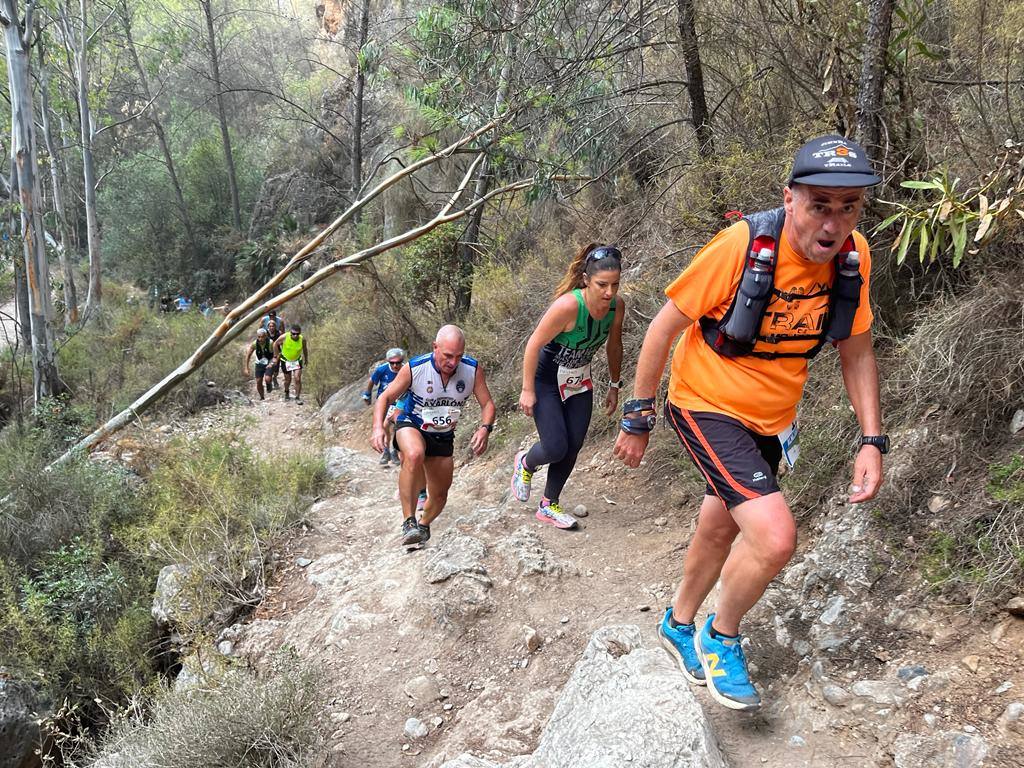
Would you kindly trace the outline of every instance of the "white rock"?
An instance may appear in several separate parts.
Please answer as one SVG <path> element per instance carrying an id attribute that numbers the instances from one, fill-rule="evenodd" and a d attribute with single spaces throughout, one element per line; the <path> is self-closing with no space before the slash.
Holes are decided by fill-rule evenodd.
<path id="1" fill-rule="evenodd" d="M 576 517 L 583 518 L 588 516 L 588 511 L 586 506 L 582 504 L 577 504 L 574 508 L 572 514 Z"/>
<path id="2" fill-rule="evenodd" d="M 724 768 L 725 764 L 712 734 L 710 725 L 678 667 L 662 648 L 645 648 L 638 626 L 613 626 L 596 630 L 564 689 L 533 754 L 519 757 L 503 765 L 507 768 L 617 768 L 631 765 L 646 768 Z M 500 768 L 498 763 L 464 754 L 443 764 L 441 768 Z M 672 745 L 661 749 L 655 745 Z"/>
<path id="3" fill-rule="evenodd" d="M 654 519 L 654 525 L 660 527 L 666 526 L 668 521 L 667 518 L 668 517 L 660 516 Z"/>
<path id="4" fill-rule="evenodd" d="M 1005 693 L 1014 687 L 1012 681 L 1007 680 L 998 686 L 993 692 L 994 694 L 999 695 Z"/>
<path id="5" fill-rule="evenodd" d="M 1024 409 L 1020 409 L 1015 412 L 1011 420 L 1010 428 L 1010 432 L 1013 436 L 1022 430 L 1024 430 Z"/>
<path id="6" fill-rule="evenodd" d="M 416 718 L 408 718 L 405 724 L 404 732 L 407 737 L 413 739 L 422 739 L 428 735 L 429 730 L 426 725 Z"/>
<path id="7" fill-rule="evenodd" d="M 406 695 L 412 700 L 415 705 L 425 707 L 441 699 L 438 683 L 432 678 L 425 675 L 420 675 L 409 680 L 405 685 L 403 689 Z"/>

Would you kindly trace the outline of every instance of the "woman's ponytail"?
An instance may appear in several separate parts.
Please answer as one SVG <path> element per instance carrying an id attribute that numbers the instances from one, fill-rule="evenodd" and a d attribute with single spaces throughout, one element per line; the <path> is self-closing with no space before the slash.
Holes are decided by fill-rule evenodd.
<path id="1" fill-rule="evenodd" d="M 600 243 L 588 243 L 578 250 L 568 267 L 566 272 L 561 281 L 555 289 L 554 299 L 564 295 L 577 288 L 581 288 L 584 284 L 583 277 L 585 272 L 586 260 L 589 253 L 596 248 L 602 247 Z"/>

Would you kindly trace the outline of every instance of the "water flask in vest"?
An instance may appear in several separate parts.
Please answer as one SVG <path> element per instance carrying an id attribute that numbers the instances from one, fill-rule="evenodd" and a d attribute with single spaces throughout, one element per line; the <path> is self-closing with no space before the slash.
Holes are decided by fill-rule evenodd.
<path id="1" fill-rule="evenodd" d="M 737 301 L 742 302 L 743 310 L 737 311 L 738 307 L 734 305 L 729 317 L 721 329 L 731 339 L 743 343 L 750 343 L 756 339 L 763 313 L 772 292 L 774 264 L 774 251 L 769 247 L 759 247 L 757 242 L 748 257 L 748 269 L 743 272 L 739 287 Z"/>
<path id="2" fill-rule="evenodd" d="M 862 281 L 859 271 L 859 253 L 852 250 L 846 253 L 842 263 L 837 265 L 837 273 L 832 288 L 830 316 L 826 340 L 830 343 L 848 338 L 858 306 Z"/>

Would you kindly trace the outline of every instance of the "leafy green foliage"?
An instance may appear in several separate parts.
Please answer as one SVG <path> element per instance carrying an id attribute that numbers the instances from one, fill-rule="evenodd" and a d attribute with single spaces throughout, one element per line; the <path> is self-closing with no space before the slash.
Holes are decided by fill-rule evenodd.
<path id="1" fill-rule="evenodd" d="M 1024 454 L 1018 453 L 1005 462 L 993 464 L 990 468 L 990 481 L 987 491 L 995 499 L 1002 502 L 1019 505 L 1024 505 Z"/>
<path id="2" fill-rule="evenodd" d="M 448 224 L 438 227 L 402 248 L 399 262 L 404 288 L 414 302 L 426 304 L 436 311 L 450 314 L 460 289 L 472 277 L 460 263 L 458 245 L 461 230 L 457 224 Z"/>

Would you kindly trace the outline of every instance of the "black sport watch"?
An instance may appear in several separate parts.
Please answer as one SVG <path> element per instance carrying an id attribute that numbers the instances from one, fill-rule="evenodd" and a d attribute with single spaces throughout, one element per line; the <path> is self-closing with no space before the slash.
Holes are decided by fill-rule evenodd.
<path id="1" fill-rule="evenodd" d="M 879 435 L 875 436 L 861 436 L 860 446 L 871 445 L 879 449 L 880 453 L 884 455 L 889 452 L 890 442 L 888 435 Z"/>

